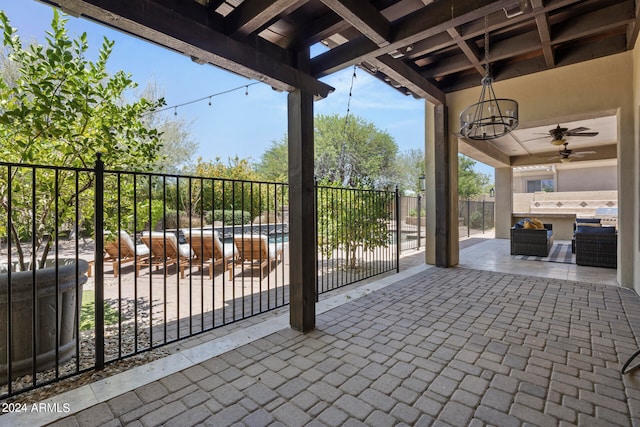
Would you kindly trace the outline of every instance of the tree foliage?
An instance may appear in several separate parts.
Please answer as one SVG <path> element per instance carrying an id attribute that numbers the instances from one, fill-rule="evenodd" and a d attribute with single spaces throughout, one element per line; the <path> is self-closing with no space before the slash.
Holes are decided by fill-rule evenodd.
<path id="1" fill-rule="evenodd" d="M 336 249 L 343 249 L 346 253 L 346 268 L 351 269 L 358 268 L 358 249 L 371 252 L 380 247 L 387 247 L 390 242 L 390 238 L 388 226 L 391 218 L 390 206 L 393 202 L 394 193 L 388 191 L 362 190 L 341 187 L 340 183 L 325 183 L 318 187 L 317 221 L 319 240 L 319 248 L 326 256 L 331 257 Z"/>
<path id="2" fill-rule="evenodd" d="M 463 155 L 458 155 L 458 187 L 459 197 L 462 199 L 468 199 L 482 193 L 489 182 L 490 179 L 488 175 L 475 171 L 474 167 L 476 162 L 470 158 Z"/>
<path id="3" fill-rule="evenodd" d="M 425 159 L 423 149 L 409 149 L 399 153 L 396 158 L 395 167 L 398 187 L 401 193 L 407 192 L 415 194 L 419 193 L 421 191 L 420 184 L 420 176 L 425 175 Z"/>
<path id="4" fill-rule="evenodd" d="M 389 134 L 376 128 L 373 124 L 354 116 L 345 117 L 338 115 L 318 115 L 315 119 L 314 141 L 315 147 L 315 174 L 318 179 L 330 182 L 337 182 L 344 186 L 356 187 L 361 186 L 381 188 L 389 188 L 395 186 L 395 178 L 394 163 L 398 149 L 397 145 Z M 271 147 L 265 151 L 256 167 L 256 171 L 266 179 L 284 180 L 288 177 L 287 164 L 287 140 L 286 136 L 279 141 L 273 141 Z"/>
<path id="5" fill-rule="evenodd" d="M 157 129 L 159 133 L 159 138 L 160 146 L 159 153 L 155 162 L 154 169 L 163 173 L 177 173 L 193 166 L 193 158 L 198 149 L 198 143 L 192 139 L 190 128 L 190 123 L 183 119 L 172 115 L 167 115 L 163 113 L 149 113 L 142 116 L 141 120 L 147 128 Z M 140 99 L 157 100 L 157 102 L 164 103 L 164 92 L 155 81 L 148 83 L 142 92 Z"/>
<path id="6" fill-rule="evenodd" d="M 88 168 L 94 165 L 97 153 L 102 153 L 105 165 L 109 168 L 141 170 L 150 167 L 159 153 L 158 131 L 148 127 L 140 120 L 140 115 L 159 107 L 160 103 L 141 99 L 136 102 L 125 102 L 126 94 L 136 86 L 129 75 L 121 71 L 111 75 L 107 72 L 107 62 L 115 44 L 105 38 L 95 61 L 88 61 L 88 46 L 86 33 L 74 39 L 70 39 L 65 27 L 66 21 L 54 10 L 50 31 L 47 32 L 45 45 L 35 44 L 24 46 L 4 13 L 0 12 L 0 29 L 3 39 L 2 59 L 6 69 L 0 81 L 0 156 L 4 161 L 20 163 L 45 163 L 52 165 Z M 39 265 L 44 265 L 52 240 L 45 236 L 56 237 L 55 223 L 78 223 L 74 207 L 80 206 L 82 217 L 92 218 L 93 174 L 80 174 L 77 193 L 72 173 L 63 171 L 56 175 L 49 171 L 38 171 L 35 181 L 30 177 L 31 171 L 14 167 L 9 178 L 7 168 L 0 178 L 0 208 L 6 212 L 10 177 L 13 197 L 11 233 L 19 254 L 21 267 L 25 267 L 20 241 L 29 239 L 35 249 L 31 265 L 35 267 L 35 251 L 42 249 Z M 35 191 L 35 199 L 28 194 Z"/>
<path id="7" fill-rule="evenodd" d="M 361 118 L 353 116 L 345 117 L 335 114 L 317 116 L 315 122 L 315 173 L 318 178 L 340 183 L 344 186 L 356 187 L 361 186 L 380 188 L 387 188 L 394 185 L 393 172 L 394 161 L 398 148 L 392 137 L 387 133 L 378 129 L 371 123 Z"/>
<path id="8" fill-rule="evenodd" d="M 287 136 L 285 135 L 279 140 L 272 141 L 271 145 L 262 155 L 259 162 L 255 166 L 256 171 L 264 180 L 279 182 L 288 182 L 288 147 Z"/>

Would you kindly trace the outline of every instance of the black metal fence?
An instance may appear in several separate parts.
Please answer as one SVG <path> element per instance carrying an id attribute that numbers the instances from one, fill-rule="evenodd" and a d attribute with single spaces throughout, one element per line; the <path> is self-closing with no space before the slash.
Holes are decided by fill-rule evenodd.
<path id="1" fill-rule="evenodd" d="M 476 200 L 459 200 L 459 234 L 460 238 L 481 234 L 494 229 L 495 207 L 494 201 Z"/>
<path id="2" fill-rule="evenodd" d="M 288 188 L 287 184 L 105 170 L 98 159 L 95 168 L 79 169 L 0 163 L 0 399 L 66 378 L 151 349 L 289 304 L 288 227 Z M 320 293 L 398 268 L 398 236 L 397 193 L 317 186 L 318 262 L 317 289 Z"/>
<path id="3" fill-rule="evenodd" d="M 417 249 L 424 248 L 426 241 L 426 207 L 422 195 L 416 196 L 402 196 L 400 199 L 400 247 L 402 251 L 413 249 Z"/>
<path id="4" fill-rule="evenodd" d="M 379 274 L 398 269 L 398 237 L 397 192 L 316 186 L 318 247 L 319 251 L 318 268 L 318 294 L 326 292 Z"/>

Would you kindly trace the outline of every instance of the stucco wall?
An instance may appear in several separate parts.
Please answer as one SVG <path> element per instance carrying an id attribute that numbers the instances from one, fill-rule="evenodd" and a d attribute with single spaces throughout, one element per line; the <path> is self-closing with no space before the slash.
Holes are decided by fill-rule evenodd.
<path id="1" fill-rule="evenodd" d="M 626 179 L 630 181 L 630 190 L 635 208 L 630 219 L 635 226 L 632 237 L 633 243 L 631 254 L 632 261 L 634 264 L 634 280 L 636 292 L 640 293 L 640 111 L 638 107 L 640 104 L 640 35 L 635 43 L 635 47 L 633 51 L 633 75 L 631 84 L 633 95 L 633 119 L 636 131 L 634 134 L 633 146 L 634 150 L 631 157 L 632 165 L 631 169 L 632 173 L 619 176 L 620 179 Z"/>
<path id="2" fill-rule="evenodd" d="M 617 167 L 613 166 L 606 166 L 608 167 L 563 170 L 558 171 L 557 191 L 598 191 L 617 190 L 618 186 L 617 179 Z"/>
<path id="3" fill-rule="evenodd" d="M 513 185 L 513 189 L 514 193 L 524 193 L 528 192 L 527 182 L 533 180 L 552 180 L 554 183 L 553 191 L 560 192 L 585 191 L 614 191 L 618 189 L 617 166 L 604 166 L 602 167 L 592 167 L 576 169 L 556 170 L 558 171 L 546 170 L 518 172 L 514 170 Z"/>

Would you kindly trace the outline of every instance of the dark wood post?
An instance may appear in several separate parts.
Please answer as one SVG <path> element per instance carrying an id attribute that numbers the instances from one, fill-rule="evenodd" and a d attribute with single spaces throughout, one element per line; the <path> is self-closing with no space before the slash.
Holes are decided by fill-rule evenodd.
<path id="1" fill-rule="evenodd" d="M 315 211 L 314 158 L 313 95 L 296 90 L 288 94 L 288 151 L 289 185 L 289 248 L 290 270 L 290 326 L 294 329 L 305 332 L 315 329 L 315 313 L 317 266 L 317 249 Z M 309 53 L 307 49 L 300 57 L 299 61 L 308 61 Z"/>
<path id="2" fill-rule="evenodd" d="M 435 179 L 436 229 L 435 256 L 436 266 L 443 267 L 448 267 L 452 265 L 451 258 L 450 236 L 451 234 L 450 229 L 452 225 L 451 214 L 451 174 L 451 166 L 449 148 L 447 114 L 448 114 L 447 107 L 443 105 L 436 105 L 434 111 L 435 137 Z"/>

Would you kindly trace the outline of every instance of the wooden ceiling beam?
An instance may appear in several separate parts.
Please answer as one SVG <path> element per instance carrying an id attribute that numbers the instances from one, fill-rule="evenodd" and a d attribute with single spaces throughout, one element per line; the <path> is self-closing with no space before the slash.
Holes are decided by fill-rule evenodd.
<path id="1" fill-rule="evenodd" d="M 343 51 L 338 53 L 334 52 L 337 47 L 312 59 L 312 74 L 321 77 L 355 64 L 362 62 L 363 58 L 366 60 L 378 57 L 426 38 L 446 31 L 448 26 L 457 25 L 483 17 L 484 15 L 514 4 L 515 0 L 453 0 L 452 4 L 440 1 L 429 4 L 404 18 L 392 23 L 390 44 L 384 47 L 376 47 L 368 52 L 363 51 L 363 44 L 360 37 L 342 45 Z M 352 51 L 351 56 L 344 53 Z"/>
<path id="2" fill-rule="evenodd" d="M 296 9 L 309 0 L 245 0 L 230 13 L 225 18 L 225 25 L 227 34 L 235 37 L 248 35 L 260 30 L 279 17 L 283 12 Z"/>
<path id="3" fill-rule="evenodd" d="M 621 25 L 633 22 L 635 12 L 632 4 L 628 2 L 616 4 L 582 16 L 572 21 L 570 25 L 564 25 L 553 33 L 553 43 L 556 44 L 585 37 L 612 29 L 619 28 Z"/>
<path id="4" fill-rule="evenodd" d="M 634 47 L 640 31 L 640 2 L 635 2 L 635 10 L 634 17 L 633 21 L 629 25 L 627 32 L 627 49 L 630 50 L 634 49 Z"/>
<path id="5" fill-rule="evenodd" d="M 502 59 L 535 51 L 540 49 L 538 34 L 534 30 L 509 39 L 492 43 L 490 49 L 490 62 L 493 63 Z M 459 54 L 438 63 L 431 67 L 425 68 L 421 74 L 428 78 L 435 78 L 472 68 L 469 64 L 466 55 Z M 482 58 L 482 65 L 486 61 Z M 468 65 L 463 68 L 464 62 Z"/>
<path id="6" fill-rule="evenodd" d="M 434 85 L 425 79 L 416 71 L 403 62 L 395 59 L 388 55 L 383 55 L 368 62 L 375 67 L 381 72 L 418 96 L 427 100 L 437 105 L 446 103 L 446 97 L 444 93 Z"/>
<path id="7" fill-rule="evenodd" d="M 82 12 L 85 16 L 112 27 L 122 30 L 194 58 L 198 61 L 205 62 L 252 79 L 258 80 L 278 90 L 292 91 L 298 88 L 319 98 L 323 98 L 333 91 L 332 87 L 297 69 L 292 64 L 288 64 L 274 58 L 265 51 L 239 42 L 223 34 L 217 29 L 176 12 L 175 8 L 165 7 L 161 2 L 150 0 L 46 0 L 49 4 Z M 187 3 L 200 6 L 195 1 Z M 176 2 L 169 2 L 175 6 Z"/>
<path id="8" fill-rule="evenodd" d="M 571 25 L 566 28 L 553 39 L 553 44 L 560 44 L 577 39 L 604 32 L 612 28 L 620 27 L 620 15 L 630 19 L 630 10 L 628 4 L 617 4 L 579 18 Z M 539 32 L 531 31 L 509 39 L 491 43 L 490 58 L 491 63 L 544 49 L 544 43 L 540 42 Z M 460 54 L 425 69 L 420 73 L 426 78 L 436 78 L 454 73 L 464 71 L 463 65 L 469 56 Z M 557 65 L 557 51 L 553 56 L 553 65 L 549 65 L 550 58 L 544 55 L 546 65 L 543 69 L 548 69 Z M 578 47 L 578 57 L 583 57 L 582 49 Z M 466 69 L 473 68 L 469 63 Z M 536 64 L 536 71 L 541 71 Z M 604 51 L 611 51 L 607 47 Z"/>
<path id="9" fill-rule="evenodd" d="M 555 64 L 555 60 L 551 43 L 551 34 L 548 16 L 546 13 L 536 14 L 535 17 L 536 25 L 540 39 L 543 53 L 547 66 L 547 67 L 552 68 Z M 544 7 L 542 0 L 531 0 L 532 10 L 536 11 Z"/>
<path id="10" fill-rule="evenodd" d="M 463 54 L 467 58 L 469 62 L 478 72 L 483 77 L 485 73 L 485 69 L 481 63 L 479 59 L 481 54 L 478 50 L 477 46 L 467 40 L 463 39 L 461 34 L 457 28 L 453 27 L 449 29 L 448 28 L 447 32 L 456 43 Z"/>
<path id="11" fill-rule="evenodd" d="M 383 47 L 389 45 L 390 29 L 391 29 L 389 21 L 369 2 L 363 2 L 359 0 L 319 0 L 323 3 L 366 37 L 378 46 Z"/>

